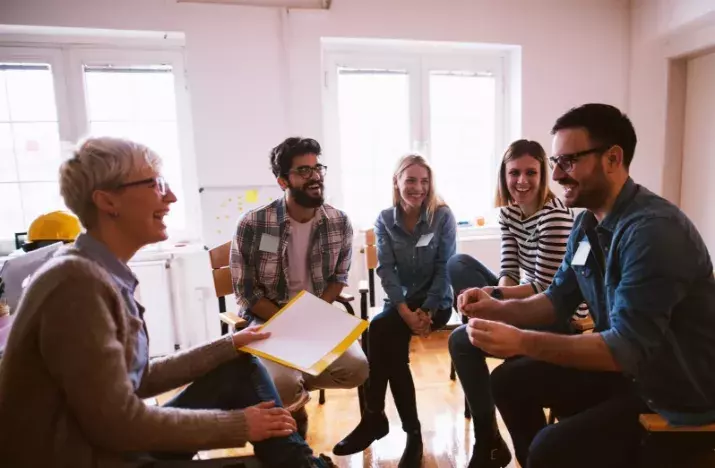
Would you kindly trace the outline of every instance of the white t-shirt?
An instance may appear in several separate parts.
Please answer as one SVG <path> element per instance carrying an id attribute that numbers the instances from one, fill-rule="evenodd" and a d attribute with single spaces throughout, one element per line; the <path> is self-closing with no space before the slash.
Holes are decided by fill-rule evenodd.
<path id="1" fill-rule="evenodd" d="M 302 289 L 313 293 L 313 288 L 310 270 L 310 252 L 311 248 L 310 243 L 312 235 L 315 217 L 308 222 L 302 223 L 290 218 L 291 230 L 287 245 L 287 252 L 289 265 L 287 274 L 288 280 L 289 299 L 293 299 Z"/>

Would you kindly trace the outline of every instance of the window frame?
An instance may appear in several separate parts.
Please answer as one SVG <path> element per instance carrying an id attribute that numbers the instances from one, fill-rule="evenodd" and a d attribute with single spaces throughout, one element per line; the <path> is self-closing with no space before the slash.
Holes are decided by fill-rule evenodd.
<path id="1" fill-rule="evenodd" d="M 86 37 L 69 42 L 65 36 L 13 36 L 6 38 L 0 37 L 0 61 L 50 64 L 53 78 L 61 149 L 65 152 L 90 131 L 84 79 L 83 65 L 105 65 L 126 66 L 170 64 L 174 76 L 179 157 L 183 190 L 181 195 L 184 203 L 185 229 L 171 229 L 168 242 L 185 241 L 199 241 L 201 237 L 201 224 L 200 205 L 189 91 L 183 45 L 178 45 L 176 39 L 160 45 L 148 40 L 133 42 L 122 38 L 100 37 Z M 11 239 L 0 239 L 0 244 L 5 245 Z"/>
<path id="2" fill-rule="evenodd" d="M 386 69 L 395 68 L 408 70 L 410 82 L 410 128 L 412 148 L 424 155 L 431 163 L 434 159 L 430 143 L 430 72 L 437 70 L 455 70 L 477 73 L 489 72 L 494 75 L 496 84 L 495 149 L 491 163 L 495 173 L 488 191 L 490 196 L 495 192 L 497 183 L 496 176 L 501 159 L 501 152 L 510 139 L 512 111 L 510 66 L 509 62 L 511 50 L 507 47 L 474 44 L 426 43 L 415 41 L 381 41 L 363 40 L 349 41 L 329 38 L 323 41 L 323 74 L 324 146 L 328 164 L 339 171 L 341 167 L 338 95 L 338 67 L 364 68 L 377 67 Z M 498 225 L 495 218 L 485 226 L 459 226 L 460 236 L 470 237 L 484 235 L 492 236 L 498 233 Z M 346 195 L 341 191 L 339 180 L 325 180 L 333 202 L 340 206 Z"/>

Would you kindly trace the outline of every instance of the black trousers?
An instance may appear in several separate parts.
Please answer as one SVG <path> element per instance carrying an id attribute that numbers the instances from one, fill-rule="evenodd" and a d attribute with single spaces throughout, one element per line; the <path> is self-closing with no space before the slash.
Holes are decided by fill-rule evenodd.
<path id="1" fill-rule="evenodd" d="M 368 358 L 370 371 L 366 394 L 366 407 L 372 412 L 384 412 L 387 387 L 389 383 L 398 413 L 402 421 L 403 429 L 407 432 L 420 431 L 420 425 L 417 412 L 415 388 L 409 365 L 409 346 L 413 333 L 399 314 L 395 306 L 386 304 L 382 312 L 371 320 L 369 328 Z M 452 313 L 451 309 L 438 310 L 433 319 L 432 330 L 444 327 Z M 413 310 L 421 305 L 422 301 L 408 302 L 408 306 Z"/>
<path id="2" fill-rule="evenodd" d="M 644 467 L 673 467 L 698 466 L 707 450 L 708 443 L 689 437 L 678 439 L 670 436 L 656 443 L 647 444 L 646 434 L 639 422 L 639 414 L 652 412 L 637 395 L 630 381 L 620 373 L 583 371 L 559 366 L 524 357 L 508 359 L 491 374 L 492 395 L 513 440 L 517 458 L 522 467 L 534 468 L 549 467 L 598 467 L 621 468 Z M 544 408 L 550 408 L 560 421 L 556 424 L 546 425 Z"/>

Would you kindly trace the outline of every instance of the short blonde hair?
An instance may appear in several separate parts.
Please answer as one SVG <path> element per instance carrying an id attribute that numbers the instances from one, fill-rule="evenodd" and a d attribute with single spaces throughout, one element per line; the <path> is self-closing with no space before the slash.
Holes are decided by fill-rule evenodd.
<path id="1" fill-rule="evenodd" d="M 424 202 L 426 209 L 428 223 L 431 225 L 434 215 L 438 208 L 447 204 L 442 199 L 436 192 L 436 187 L 434 179 L 434 175 L 431 167 L 423 156 L 416 154 L 410 154 L 403 157 L 399 160 L 393 175 L 393 206 L 400 206 L 401 198 L 397 182 L 402 173 L 411 166 L 416 164 L 425 168 L 429 175 L 429 191 Z"/>
<path id="2" fill-rule="evenodd" d="M 86 229 L 92 228 L 96 222 L 97 211 L 93 201 L 93 193 L 97 190 L 110 190 L 127 181 L 127 177 L 139 168 L 148 165 L 158 171 L 161 169 L 161 160 L 159 156 L 147 147 L 139 143 L 125 139 L 110 137 L 91 137 L 80 143 L 72 156 L 61 165 L 59 173 L 60 192 L 67 207 L 76 214 Z"/>

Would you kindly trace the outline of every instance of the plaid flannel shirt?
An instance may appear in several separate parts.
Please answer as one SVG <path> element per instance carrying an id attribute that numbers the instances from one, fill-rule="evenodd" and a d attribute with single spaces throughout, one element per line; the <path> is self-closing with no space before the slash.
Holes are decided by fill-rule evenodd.
<path id="1" fill-rule="evenodd" d="M 254 319 L 249 310 L 260 298 L 265 297 L 280 306 L 288 302 L 289 296 L 287 272 L 288 264 L 287 245 L 291 230 L 290 220 L 284 198 L 280 198 L 268 205 L 248 212 L 239 220 L 235 236 L 231 243 L 230 266 L 236 299 L 240 315 L 249 320 Z M 311 241 L 310 264 L 310 272 L 315 296 L 320 296 L 329 283 L 341 283 L 347 285 L 349 268 L 351 261 L 353 234 L 351 223 L 345 213 L 325 203 L 316 212 L 317 219 Z M 277 252 L 268 252 L 260 250 L 261 239 L 264 234 L 276 237 L 279 241 Z"/>

